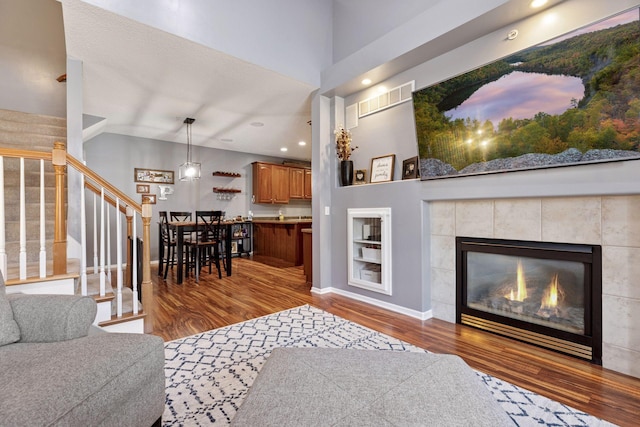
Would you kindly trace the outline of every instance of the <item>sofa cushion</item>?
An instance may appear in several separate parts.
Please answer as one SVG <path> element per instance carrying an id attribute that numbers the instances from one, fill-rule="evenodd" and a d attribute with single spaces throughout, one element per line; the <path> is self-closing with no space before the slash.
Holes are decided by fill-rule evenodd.
<path id="1" fill-rule="evenodd" d="M 6 290 L 4 280 L 0 272 L 0 346 L 16 342 L 20 339 L 20 331 L 18 326 L 14 319 L 12 307 L 6 296 Z"/>
<path id="2" fill-rule="evenodd" d="M 20 342 L 53 342 L 79 338 L 87 335 L 90 327 L 96 316 L 97 306 L 95 300 L 90 296 L 64 295 L 44 295 L 12 294 L 7 296 L 13 311 L 13 316 L 20 329 Z"/>
<path id="3" fill-rule="evenodd" d="M 99 425 L 105 420 L 114 418 L 120 408 L 134 401 L 142 418 L 120 422 L 120 425 L 150 425 L 162 414 L 164 406 L 164 347 L 161 339 L 152 335 L 111 333 L 94 335 L 66 341 L 50 343 L 18 343 L 0 347 L 0 419 L 3 425 L 21 426 L 25 425 Z M 153 390 L 151 394 L 145 394 L 147 390 Z"/>

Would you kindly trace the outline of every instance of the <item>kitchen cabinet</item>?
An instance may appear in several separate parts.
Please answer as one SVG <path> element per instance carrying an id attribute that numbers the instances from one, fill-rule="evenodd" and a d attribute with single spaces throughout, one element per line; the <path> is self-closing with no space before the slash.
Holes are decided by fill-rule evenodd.
<path id="1" fill-rule="evenodd" d="M 290 176 L 289 167 L 280 165 L 258 162 L 253 163 L 253 203 L 281 204 L 285 204 L 289 203 L 290 182 Z"/>
<path id="2" fill-rule="evenodd" d="M 290 198 L 293 199 L 309 200 L 312 198 L 311 189 L 311 169 L 291 167 L 290 170 Z"/>
<path id="3" fill-rule="evenodd" d="M 306 199 L 312 199 L 312 178 L 311 169 L 304 169 L 304 194 L 303 198 Z"/>
<path id="4" fill-rule="evenodd" d="M 303 264 L 303 241 L 302 228 L 311 228 L 311 221 L 307 220 L 267 220 L 253 219 L 254 251 L 254 255 L 258 255 L 280 259 L 286 264 L 295 266 Z"/>

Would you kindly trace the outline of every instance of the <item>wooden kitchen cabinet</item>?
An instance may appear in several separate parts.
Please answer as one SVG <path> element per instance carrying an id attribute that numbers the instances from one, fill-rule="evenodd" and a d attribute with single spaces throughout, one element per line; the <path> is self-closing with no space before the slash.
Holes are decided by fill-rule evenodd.
<path id="1" fill-rule="evenodd" d="M 312 199 L 312 178 L 311 169 L 304 169 L 304 194 L 303 198 L 306 199 Z"/>
<path id="2" fill-rule="evenodd" d="M 283 221 L 271 220 L 253 220 L 254 242 L 254 255 L 258 255 L 277 258 L 290 265 L 303 265 L 303 240 L 302 229 L 311 227 L 311 221 L 287 220 Z"/>
<path id="3" fill-rule="evenodd" d="M 299 168 L 290 168 L 290 199 L 301 199 L 305 198 L 305 169 Z"/>
<path id="4" fill-rule="evenodd" d="M 253 165 L 253 195 L 254 203 L 285 204 L 289 203 L 290 181 L 290 176 L 289 167 L 280 165 L 256 162 Z"/>

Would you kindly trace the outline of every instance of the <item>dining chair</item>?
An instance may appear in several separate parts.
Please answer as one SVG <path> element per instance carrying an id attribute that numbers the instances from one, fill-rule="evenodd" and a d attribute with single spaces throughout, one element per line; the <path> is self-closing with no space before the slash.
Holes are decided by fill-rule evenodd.
<path id="1" fill-rule="evenodd" d="M 167 279 L 168 269 L 170 265 L 172 267 L 176 264 L 175 255 L 176 242 L 174 236 L 169 227 L 167 215 L 167 211 L 159 211 L 160 225 L 160 243 L 163 249 L 162 250 L 158 274 L 161 274 L 163 265 L 164 265 L 164 271 L 163 278 Z"/>
<path id="2" fill-rule="evenodd" d="M 189 211 L 171 211 L 170 213 L 170 217 L 171 221 L 191 221 L 192 219 L 192 213 Z"/>
<path id="3" fill-rule="evenodd" d="M 199 275 L 201 267 L 206 263 L 209 267 L 209 274 L 212 270 L 210 265 L 214 263 L 218 271 L 218 275 L 221 280 L 222 276 L 220 262 L 220 248 L 222 226 L 221 222 L 223 215 L 223 211 L 196 211 L 195 216 L 196 228 L 195 239 L 185 244 L 188 249 L 189 268 L 194 267 L 195 273 L 196 283 L 199 283 Z"/>

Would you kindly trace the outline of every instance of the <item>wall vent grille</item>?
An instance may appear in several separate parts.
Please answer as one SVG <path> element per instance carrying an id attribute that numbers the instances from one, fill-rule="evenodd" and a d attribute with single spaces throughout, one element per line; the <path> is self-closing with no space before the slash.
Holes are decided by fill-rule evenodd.
<path id="1" fill-rule="evenodd" d="M 359 113 L 358 117 L 363 117 L 380 111 L 394 106 L 412 99 L 412 93 L 415 89 L 415 80 L 414 80 L 394 88 L 387 92 L 375 96 L 359 102 Z"/>

